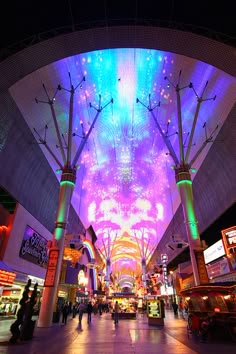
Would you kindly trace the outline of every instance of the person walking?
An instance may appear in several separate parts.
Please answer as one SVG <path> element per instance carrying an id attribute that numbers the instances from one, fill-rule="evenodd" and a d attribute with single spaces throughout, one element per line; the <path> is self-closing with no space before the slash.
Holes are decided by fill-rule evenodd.
<path id="1" fill-rule="evenodd" d="M 69 312 L 69 306 L 67 302 L 63 305 L 62 312 L 62 323 L 66 325 L 67 321 L 67 319 Z"/>
<path id="2" fill-rule="evenodd" d="M 173 302 L 172 306 L 175 317 L 176 316 L 178 315 L 178 304 L 175 302 Z"/>
<path id="3" fill-rule="evenodd" d="M 75 318 L 78 311 L 78 304 L 76 301 L 73 305 L 72 310 L 72 318 Z"/>
<path id="4" fill-rule="evenodd" d="M 118 324 L 119 318 L 119 310 L 120 310 L 119 306 L 118 301 L 116 301 L 114 307 L 114 323 L 117 324 Z"/>
<path id="5" fill-rule="evenodd" d="M 84 311 L 85 311 L 85 305 L 81 302 L 78 307 L 79 319 L 79 326 L 81 327 L 82 320 Z"/>
<path id="6" fill-rule="evenodd" d="M 103 309 L 103 304 L 104 303 L 100 302 L 98 304 L 98 310 L 100 315 L 102 315 Z"/>
<path id="7" fill-rule="evenodd" d="M 93 311 L 93 307 L 91 301 L 90 301 L 87 306 L 87 323 L 90 324 L 91 322 L 91 316 Z"/>

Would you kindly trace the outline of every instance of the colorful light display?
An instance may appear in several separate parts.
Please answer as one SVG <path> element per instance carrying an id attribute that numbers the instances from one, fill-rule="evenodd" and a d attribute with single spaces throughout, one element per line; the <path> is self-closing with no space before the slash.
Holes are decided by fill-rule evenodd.
<path id="1" fill-rule="evenodd" d="M 149 107 L 149 96 L 155 108 L 154 112 L 165 135 L 168 136 L 177 154 L 179 153 L 177 115 L 175 91 L 166 77 L 172 82 L 177 82 L 180 70 L 182 70 L 181 86 L 187 86 L 192 82 L 194 89 L 189 87 L 181 92 L 181 99 L 184 145 L 188 142 L 189 133 L 197 103 L 197 95 L 201 95 L 207 81 L 206 98 L 217 96 L 215 101 L 209 100 L 202 105 L 193 140 L 192 150 L 189 156 L 194 155 L 204 141 L 205 137 L 204 123 L 211 132 L 217 124 L 221 125 L 232 107 L 236 85 L 235 79 L 208 64 L 189 58 L 171 53 L 148 49 L 118 48 L 119 49 L 102 50 L 80 54 L 53 63 L 22 79 L 13 86 L 10 91 L 31 129 L 35 128 L 42 135 L 46 123 L 48 127 L 48 144 L 60 160 L 56 137 L 49 107 L 35 104 L 33 99 L 39 96 L 43 99 L 45 93 L 40 87 L 42 81 L 51 96 L 59 84 L 68 89 L 70 85 L 68 72 L 75 88 L 84 76 L 86 80 L 78 87 L 75 96 L 72 152 L 75 154 L 84 135 L 92 123 L 95 112 L 91 107 L 97 107 L 100 97 L 102 107 L 113 97 L 114 103 L 101 112 L 79 162 L 75 190 L 73 195 L 72 204 L 86 227 L 92 225 L 98 238 L 96 245 L 105 259 L 110 244 L 111 271 L 123 279 L 123 286 L 130 286 L 130 274 L 134 277 L 141 272 L 141 261 L 144 255 L 148 261 L 166 229 L 180 201 L 172 168 L 173 162 L 152 117 L 146 108 L 136 102 L 137 97 Z M 54 105 L 61 132 L 66 140 L 68 129 L 69 94 L 64 89 L 56 95 Z M 56 174 L 58 167 L 47 151 L 42 150 Z M 194 167 L 199 168 L 207 152 L 208 147 L 196 162 Z"/>

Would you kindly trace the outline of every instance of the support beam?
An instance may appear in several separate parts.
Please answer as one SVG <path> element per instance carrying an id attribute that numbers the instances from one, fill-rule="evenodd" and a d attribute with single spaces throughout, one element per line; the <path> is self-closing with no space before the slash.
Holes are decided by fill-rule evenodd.
<path id="1" fill-rule="evenodd" d="M 57 135 L 59 142 L 59 146 L 62 151 L 62 157 L 64 164 L 61 177 L 60 186 L 58 206 L 55 227 L 53 237 L 52 246 L 49 252 L 49 261 L 47 271 L 45 284 L 43 292 L 41 307 L 38 322 L 38 327 L 49 327 L 52 325 L 53 317 L 53 313 L 56 309 L 56 302 L 63 258 L 64 252 L 64 241 L 66 232 L 66 228 L 68 221 L 68 217 L 73 193 L 76 181 L 77 162 L 80 157 L 83 150 L 98 117 L 101 112 L 108 104 L 113 103 L 113 98 L 103 107 L 101 107 L 101 95 L 99 99 L 99 108 L 96 109 L 97 113 L 87 134 L 82 140 L 78 150 L 75 156 L 72 164 L 71 165 L 72 142 L 72 136 L 74 136 L 72 131 L 73 121 L 73 110 L 74 94 L 75 90 L 78 86 L 74 89 L 70 76 L 71 89 L 70 91 L 65 89 L 63 90 L 69 91 L 71 95 L 70 99 L 69 112 L 68 141 L 66 161 L 64 161 L 64 150 L 62 146 L 62 141 L 56 116 L 53 107 L 53 101 L 48 98 L 48 102 L 40 101 L 36 99 L 36 103 L 42 102 L 45 103 L 49 103 L 51 110 Z M 52 151 L 49 148 L 46 142 L 46 138 L 41 140 L 40 136 L 40 143 L 46 147 L 59 165 L 59 168 L 63 166 Z M 58 257 L 54 265 L 53 272 L 51 271 L 50 256 L 53 252 L 58 253 Z M 58 90 L 64 89 L 59 85 Z M 48 93 L 44 87 L 46 94 Z"/>

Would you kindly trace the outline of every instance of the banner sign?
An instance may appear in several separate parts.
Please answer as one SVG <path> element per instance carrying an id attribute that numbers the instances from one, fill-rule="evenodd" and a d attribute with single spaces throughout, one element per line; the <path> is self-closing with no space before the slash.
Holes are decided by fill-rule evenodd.
<path id="1" fill-rule="evenodd" d="M 23 258 L 28 261 L 38 265 L 44 268 L 48 267 L 47 266 L 48 260 L 48 251 L 47 244 L 48 240 L 42 236 L 29 226 L 27 225 L 25 230 L 23 239 L 19 254 L 20 257 Z"/>
<path id="2" fill-rule="evenodd" d="M 57 266 L 59 254 L 59 249 L 57 248 L 53 248 L 50 250 L 49 257 L 48 266 L 46 275 L 45 280 L 44 286 L 47 287 L 53 287 L 55 284 L 55 279 Z"/>
<path id="3" fill-rule="evenodd" d="M 229 264 L 227 258 L 223 258 L 213 263 L 207 265 L 207 272 L 210 279 L 214 278 L 215 277 L 220 276 L 225 274 L 230 273 Z"/>
<path id="4" fill-rule="evenodd" d="M 167 266 L 168 258 L 167 254 L 161 254 L 162 269 L 163 273 L 163 277 L 166 289 L 169 286 L 168 281 L 168 277 Z"/>
<path id="5" fill-rule="evenodd" d="M 203 251 L 199 250 L 194 250 L 198 269 L 199 275 L 200 284 L 204 284 L 209 282 L 209 280 L 205 264 L 205 260 L 204 258 Z"/>

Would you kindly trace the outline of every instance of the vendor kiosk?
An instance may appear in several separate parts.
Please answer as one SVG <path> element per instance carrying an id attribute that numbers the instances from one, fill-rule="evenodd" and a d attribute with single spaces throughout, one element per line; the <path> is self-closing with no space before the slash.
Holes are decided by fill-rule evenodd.
<path id="1" fill-rule="evenodd" d="M 165 315 L 164 310 L 164 302 L 162 299 L 156 298 L 148 298 L 147 301 L 147 311 L 148 323 L 149 325 L 164 326 L 164 319 Z"/>
<path id="2" fill-rule="evenodd" d="M 119 315 L 119 319 L 136 319 L 136 315 L 138 302 L 138 298 L 132 293 L 114 293 L 114 295 L 112 298 L 112 307 L 114 307 L 115 302 L 118 301 L 119 306 L 120 310 Z M 112 311 L 112 318 L 114 318 L 114 314 Z"/>

